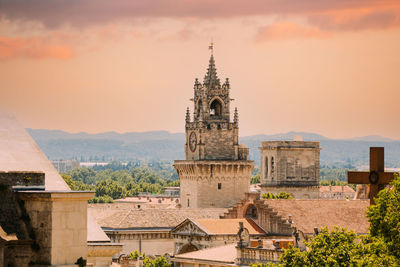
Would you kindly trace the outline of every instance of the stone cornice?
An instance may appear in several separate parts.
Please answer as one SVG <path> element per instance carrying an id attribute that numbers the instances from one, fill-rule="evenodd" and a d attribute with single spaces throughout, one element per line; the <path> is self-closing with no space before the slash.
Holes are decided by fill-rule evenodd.
<path id="1" fill-rule="evenodd" d="M 91 191 L 19 191 L 18 194 L 19 197 L 24 200 L 31 200 L 52 201 L 63 200 L 63 201 L 67 200 L 68 201 L 80 201 L 84 200 L 86 201 L 94 197 L 95 192 Z"/>

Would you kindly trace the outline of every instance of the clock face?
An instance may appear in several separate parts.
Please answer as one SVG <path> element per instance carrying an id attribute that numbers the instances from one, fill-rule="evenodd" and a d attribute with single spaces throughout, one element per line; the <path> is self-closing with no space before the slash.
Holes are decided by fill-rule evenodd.
<path id="1" fill-rule="evenodd" d="M 194 152 L 196 150 L 197 144 L 197 137 L 195 132 L 191 132 L 190 136 L 189 137 L 189 146 L 191 151 Z"/>

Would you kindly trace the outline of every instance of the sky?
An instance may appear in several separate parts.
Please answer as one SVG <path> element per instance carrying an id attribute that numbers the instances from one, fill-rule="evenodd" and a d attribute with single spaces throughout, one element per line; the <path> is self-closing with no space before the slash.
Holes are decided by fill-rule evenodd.
<path id="1" fill-rule="evenodd" d="M 236 106 L 239 111 L 240 135 L 270 134 L 294 131 L 314 132 L 333 138 L 346 138 L 371 135 L 379 135 L 400 140 L 400 0 L 229 0 L 151 0 L 147 1 L 131 0 L 52 0 L 0 0 L 0 108 L 11 110 L 26 127 L 93 133 L 111 131 L 119 132 L 165 130 L 172 132 L 184 132 L 186 106 L 193 112 L 193 86 L 195 78 L 204 79 L 210 55 L 209 44 L 213 40 L 216 65 L 219 78 L 223 81 L 228 77 L 231 85 L 232 111 Z"/>

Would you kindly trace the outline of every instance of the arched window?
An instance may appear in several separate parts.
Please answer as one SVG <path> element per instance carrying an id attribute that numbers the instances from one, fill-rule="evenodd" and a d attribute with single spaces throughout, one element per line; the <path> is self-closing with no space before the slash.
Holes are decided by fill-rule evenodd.
<path id="1" fill-rule="evenodd" d="M 271 179 L 275 178 L 274 177 L 274 157 L 271 157 Z"/>
<path id="2" fill-rule="evenodd" d="M 255 206 L 251 204 L 251 205 L 248 206 L 245 212 L 245 216 L 243 217 L 247 218 L 256 219 L 258 218 L 257 210 Z"/>
<path id="3" fill-rule="evenodd" d="M 210 105 L 210 116 L 221 116 L 222 114 L 222 106 L 221 102 L 217 99 L 215 99 Z"/>
<path id="4" fill-rule="evenodd" d="M 201 112 L 202 112 L 202 106 L 203 108 L 202 102 L 203 101 L 199 100 L 197 106 L 197 117 L 199 117 Z"/>
<path id="5" fill-rule="evenodd" d="M 268 177 L 268 165 L 269 161 L 268 163 L 268 157 L 265 157 L 265 170 L 264 175 L 265 173 L 265 179 L 269 178 Z"/>

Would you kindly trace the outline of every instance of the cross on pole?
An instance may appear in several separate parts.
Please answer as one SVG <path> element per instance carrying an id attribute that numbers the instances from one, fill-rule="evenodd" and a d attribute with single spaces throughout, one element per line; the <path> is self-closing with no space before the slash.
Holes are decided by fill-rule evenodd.
<path id="1" fill-rule="evenodd" d="M 384 172 L 384 147 L 370 147 L 370 172 L 352 171 L 348 171 L 348 184 L 369 184 L 370 191 L 369 196 L 371 205 L 375 204 L 374 199 L 377 195 L 380 190 L 384 188 L 384 186 L 390 183 L 394 178 L 394 172 Z"/>

